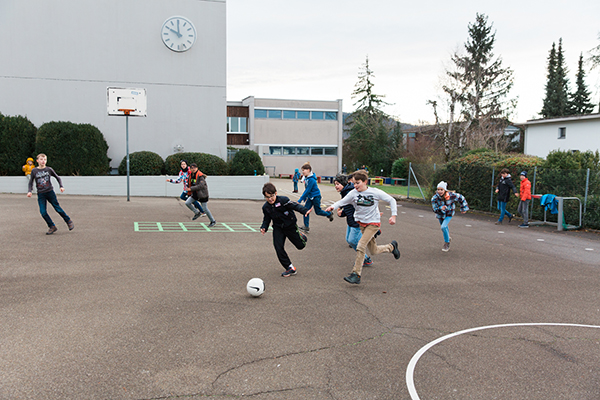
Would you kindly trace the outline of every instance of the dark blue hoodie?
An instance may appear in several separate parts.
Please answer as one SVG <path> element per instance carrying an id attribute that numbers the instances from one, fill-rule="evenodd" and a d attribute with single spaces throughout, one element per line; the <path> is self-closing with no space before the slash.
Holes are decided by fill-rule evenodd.
<path id="1" fill-rule="evenodd" d="M 355 211 L 354 206 L 350 204 L 351 205 L 346 205 L 342 207 L 342 217 L 346 217 L 348 226 L 355 228 L 359 228 L 359 224 L 355 221 L 354 216 Z M 343 199 L 350 191 L 354 190 L 354 185 L 350 181 L 342 190 L 340 194 Z"/>

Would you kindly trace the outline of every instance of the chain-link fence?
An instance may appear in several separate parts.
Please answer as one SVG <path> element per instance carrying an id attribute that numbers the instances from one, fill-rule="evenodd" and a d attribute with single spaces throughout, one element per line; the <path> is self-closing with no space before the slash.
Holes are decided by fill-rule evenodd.
<path id="1" fill-rule="evenodd" d="M 429 164 L 410 164 L 409 169 L 408 183 L 409 187 L 408 197 L 421 198 L 427 201 L 433 196 L 438 179 L 448 182 L 448 189 L 462 194 L 467 198 L 470 208 L 483 211 L 497 212 L 497 196 L 495 191 L 499 178 L 499 169 L 493 167 L 472 165 L 467 166 L 463 165 L 458 166 L 456 170 L 448 171 L 443 165 Z M 536 167 L 528 172 L 528 178 L 532 184 L 532 195 L 552 194 L 559 197 L 577 197 L 581 202 L 582 208 L 581 213 L 582 227 L 600 229 L 600 171 L 587 169 L 573 170 L 555 169 Z M 564 200 L 564 223 L 573 226 L 579 226 L 580 214 L 579 200 Z M 539 199 L 533 199 L 530 204 L 530 219 L 542 220 L 546 218 L 547 222 L 557 222 L 557 215 L 547 211 L 545 216 Z M 519 200 L 516 196 L 510 196 L 507 208 L 511 212 L 516 212 Z M 513 178 L 518 193 L 520 181 L 518 176 Z"/>

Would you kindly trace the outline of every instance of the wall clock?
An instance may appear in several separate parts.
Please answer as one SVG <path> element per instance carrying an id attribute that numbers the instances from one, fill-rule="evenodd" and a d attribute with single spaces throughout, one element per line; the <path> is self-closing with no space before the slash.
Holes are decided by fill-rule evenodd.
<path id="1" fill-rule="evenodd" d="M 189 19 L 181 16 L 172 16 L 163 23 L 161 31 L 161 37 L 164 44 L 171 50 L 177 52 L 183 52 L 188 50 L 192 47 L 196 40 L 197 35 L 195 27 Z"/>

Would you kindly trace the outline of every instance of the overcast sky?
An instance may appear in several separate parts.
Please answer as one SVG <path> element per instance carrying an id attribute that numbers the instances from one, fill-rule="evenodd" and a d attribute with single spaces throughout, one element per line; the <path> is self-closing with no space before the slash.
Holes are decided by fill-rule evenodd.
<path id="1" fill-rule="evenodd" d="M 351 113 L 355 108 L 351 94 L 357 81 L 360 68 L 368 55 L 370 67 L 375 75 L 374 92 L 386 96 L 385 101 L 394 104 L 384 110 L 406 123 L 433 122 L 433 113 L 426 100 L 440 100 L 439 82 L 452 53 L 468 40 L 468 24 L 474 22 L 476 13 L 486 14 L 496 33 L 494 54 L 502 58 L 504 67 L 510 67 L 514 72 L 514 84 L 510 97 L 519 97 L 515 123 L 539 117 L 544 95 L 548 54 L 553 42 L 563 39 L 563 48 L 569 71 L 568 76 L 573 89 L 579 54 L 589 57 L 588 51 L 600 44 L 600 0 L 546 0 L 463 1 L 343 0 L 227 0 L 227 100 L 238 101 L 246 97 L 313 100 L 343 100 L 343 111 Z M 587 66 L 587 83 L 596 105 L 600 100 L 600 67 L 590 72 Z"/>

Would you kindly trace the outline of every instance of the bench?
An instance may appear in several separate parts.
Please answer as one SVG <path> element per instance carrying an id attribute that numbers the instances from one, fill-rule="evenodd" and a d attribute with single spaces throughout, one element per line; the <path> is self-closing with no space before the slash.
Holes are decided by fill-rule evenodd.
<path id="1" fill-rule="evenodd" d="M 370 184 L 373 185 L 383 185 L 384 179 L 382 178 L 370 178 Z"/>
<path id="2" fill-rule="evenodd" d="M 392 182 L 392 185 L 396 185 L 400 184 L 401 185 L 406 185 L 406 183 L 407 179 L 403 178 L 391 178 Z"/>

